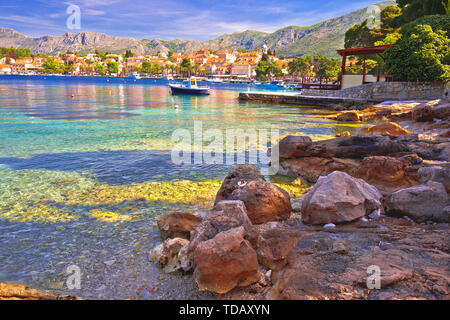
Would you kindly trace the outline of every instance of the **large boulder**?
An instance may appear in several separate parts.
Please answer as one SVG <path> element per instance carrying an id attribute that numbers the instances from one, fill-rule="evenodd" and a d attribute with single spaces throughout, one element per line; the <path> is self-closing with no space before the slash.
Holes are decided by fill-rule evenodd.
<path id="1" fill-rule="evenodd" d="M 382 196 L 376 187 L 370 185 L 361 179 L 354 178 L 344 172 L 336 171 L 327 176 L 319 178 L 316 184 L 313 188 L 306 196 L 302 204 L 302 222 L 309 224 L 317 224 L 340 223 L 349 222 L 370 214 L 374 211 L 381 209 L 381 200 Z"/>
<path id="2" fill-rule="evenodd" d="M 443 185 L 438 182 L 429 181 L 426 185 L 415 186 L 397 191 L 391 194 L 386 201 L 386 213 L 398 216 L 407 216 L 418 222 L 430 221 L 445 222 L 450 222 L 450 218 L 445 209 L 450 203 L 449 197 Z"/>
<path id="3" fill-rule="evenodd" d="M 279 142 L 279 155 L 280 159 L 287 159 L 304 155 L 305 149 L 312 144 L 312 139 L 307 136 L 288 136 L 284 138 Z"/>
<path id="4" fill-rule="evenodd" d="M 428 104 L 420 104 L 415 107 L 412 111 L 412 118 L 414 121 L 421 122 L 425 122 L 434 120 L 435 114 L 432 106 Z"/>
<path id="5" fill-rule="evenodd" d="M 219 233 L 213 238 L 199 244 L 196 249 L 194 255 L 194 259 L 196 266 L 194 275 L 200 290 L 206 290 L 222 294 L 226 293 L 237 286 L 246 286 L 259 280 L 260 276 L 258 269 L 258 265 L 257 254 L 248 241 L 244 239 L 245 231 L 243 227 L 238 227 Z"/>
<path id="6" fill-rule="evenodd" d="M 284 190 L 272 184 L 265 181 L 251 181 L 234 190 L 228 199 L 233 200 L 240 200 L 244 202 L 248 216 L 253 224 L 259 224 L 271 221 L 284 220 L 289 218 L 292 211 L 289 194 Z"/>
<path id="7" fill-rule="evenodd" d="M 216 196 L 215 203 L 223 200 L 227 200 L 234 190 L 240 187 L 243 183 L 247 183 L 254 180 L 261 181 L 265 181 L 264 177 L 257 168 L 252 165 L 248 164 L 238 164 L 232 168 L 228 174 L 225 178 Z"/>
<path id="8" fill-rule="evenodd" d="M 360 129 L 357 134 L 360 135 L 365 135 L 369 134 L 374 135 L 384 135 L 397 136 L 409 134 L 413 133 L 409 131 L 401 127 L 401 126 L 396 123 L 392 122 L 386 122 L 370 127 L 365 127 Z"/>
<path id="9" fill-rule="evenodd" d="M 172 238 L 178 237 L 183 238 L 190 239 L 190 234 L 197 226 L 201 221 L 201 217 L 189 213 L 181 212 L 171 212 L 163 215 L 156 221 L 160 230 L 161 235 L 164 239 L 169 237 Z"/>

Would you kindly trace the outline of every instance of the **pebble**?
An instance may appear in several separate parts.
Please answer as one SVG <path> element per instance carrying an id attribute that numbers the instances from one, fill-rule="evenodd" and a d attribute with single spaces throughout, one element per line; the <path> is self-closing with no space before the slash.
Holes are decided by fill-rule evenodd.
<path id="1" fill-rule="evenodd" d="M 328 223 L 330 224 L 326 224 L 322 227 L 325 229 L 331 229 L 336 227 L 336 225 L 332 223 Z"/>
<path id="2" fill-rule="evenodd" d="M 372 220 L 376 220 L 381 216 L 381 212 L 380 209 L 376 209 L 378 210 L 374 210 L 369 216 L 369 218 L 374 219 Z"/>
<path id="3" fill-rule="evenodd" d="M 106 266 L 110 266 L 114 264 L 115 262 L 115 260 L 107 260 L 109 261 L 104 261 L 104 263 Z"/>

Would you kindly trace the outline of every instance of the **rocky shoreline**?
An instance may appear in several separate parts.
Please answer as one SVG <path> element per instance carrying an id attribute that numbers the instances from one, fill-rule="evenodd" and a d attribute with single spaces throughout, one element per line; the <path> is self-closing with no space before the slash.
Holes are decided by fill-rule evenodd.
<path id="1" fill-rule="evenodd" d="M 185 274 L 192 273 L 200 290 L 218 293 L 223 299 L 450 299 L 449 236 L 450 208 L 450 147 L 448 134 L 450 109 L 448 102 L 439 100 L 425 103 L 405 103 L 373 106 L 363 111 L 343 111 L 330 116 L 340 121 L 372 121 L 374 126 L 360 129 L 356 136 L 345 134 L 334 139 L 316 142 L 305 136 L 287 136 L 279 142 L 281 174 L 297 177 L 314 185 L 307 194 L 291 200 L 288 193 L 266 181 L 255 167 L 243 164 L 235 166 L 225 179 L 216 197 L 214 208 L 204 217 L 186 213 L 167 213 L 160 220 L 159 227 L 167 239 L 150 253 L 151 259 L 166 268 L 167 272 L 180 271 Z M 369 268 L 374 266 L 380 269 L 380 290 L 368 287 Z"/>
<path id="2" fill-rule="evenodd" d="M 266 181 L 263 175 L 253 165 L 241 164 L 232 168 L 217 193 L 213 208 L 207 213 L 168 212 L 159 218 L 158 225 L 163 242 L 149 253 L 150 261 L 159 264 L 166 273 L 177 273 L 184 277 L 194 277 L 199 290 L 215 293 L 221 299 L 450 299 L 450 239 L 449 235 L 450 211 L 450 105 L 448 101 L 436 100 L 427 102 L 389 103 L 372 106 L 362 111 L 342 110 L 341 106 L 336 107 L 336 113 L 328 116 L 338 121 L 358 121 L 373 122 L 373 126 L 362 128 L 353 136 L 349 133 L 342 133 L 334 139 L 314 142 L 307 136 L 288 136 L 279 141 L 280 161 L 280 174 L 295 177 L 300 181 L 315 185 L 299 198 L 291 198 L 288 192 Z M 0 299 L 73 299 L 12 284 L 0 284 Z M 379 289 L 369 287 L 370 271 L 374 266 L 380 270 Z"/>

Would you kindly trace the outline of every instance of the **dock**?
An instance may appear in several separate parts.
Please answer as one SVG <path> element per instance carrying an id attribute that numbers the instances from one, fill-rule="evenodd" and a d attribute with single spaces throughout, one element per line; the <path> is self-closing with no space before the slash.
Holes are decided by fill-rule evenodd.
<path id="1" fill-rule="evenodd" d="M 279 104 L 300 105 L 306 106 L 331 107 L 338 105 L 342 105 L 347 107 L 364 108 L 370 105 L 381 102 L 379 101 L 357 98 L 325 96 L 319 96 L 303 95 L 297 92 L 263 92 L 250 91 L 246 92 L 240 92 L 239 96 L 239 100 L 244 101 L 250 101 L 270 103 Z"/>

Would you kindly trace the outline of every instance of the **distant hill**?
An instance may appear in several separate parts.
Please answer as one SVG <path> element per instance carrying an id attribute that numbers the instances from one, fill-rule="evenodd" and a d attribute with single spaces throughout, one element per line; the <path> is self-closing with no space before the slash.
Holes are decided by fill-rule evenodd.
<path id="1" fill-rule="evenodd" d="M 137 40 L 132 38 L 110 36 L 105 34 L 92 32 L 81 32 L 77 34 L 67 33 L 60 36 L 46 36 L 38 38 L 29 37 L 10 29 L 0 28 L 0 47 L 30 48 L 34 53 L 54 55 L 68 50 L 83 53 L 92 52 L 96 49 L 113 53 L 123 53 L 128 49 L 140 54 L 149 54 L 158 52 L 167 52 L 171 50 L 186 53 L 193 52 L 201 48 L 207 48 L 215 51 L 221 49 L 241 49 L 252 50 L 261 47 L 265 44 L 279 55 L 291 56 L 299 54 L 308 54 L 319 53 L 329 56 L 336 56 L 336 50 L 343 47 L 345 31 L 355 24 L 363 21 L 367 15 L 367 8 L 363 8 L 343 16 L 327 20 L 307 27 L 289 26 L 271 33 L 249 30 L 231 34 L 225 34 L 213 40 L 203 41 L 176 39 L 172 40 L 152 39 Z M 395 3 L 393 1 L 387 1 L 377 4 L 382 8 Z"/>

